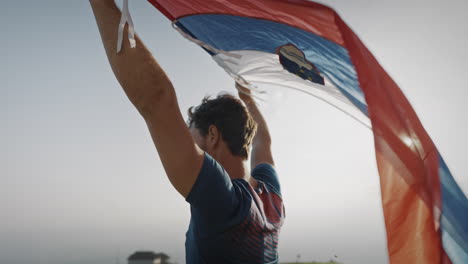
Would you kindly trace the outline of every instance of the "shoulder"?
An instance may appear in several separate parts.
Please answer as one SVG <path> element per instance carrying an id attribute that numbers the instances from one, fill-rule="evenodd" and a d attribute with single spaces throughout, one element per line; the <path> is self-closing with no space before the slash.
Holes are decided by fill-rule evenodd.
<path id="1" fill-rule="evenodd" d="M 281 196 L 281 188 L 277 172 L 274 166 L 270 164 L 266 163 L 262 163 L 258 165 L 251 171 L 251 173 L 252 177 L 263 182 L 271 187 L 275 193 Z"/>
<path id="2" fill-rule="evenodd" d="M 205 153 L 204 161 L 197 178 L 191 190 L 186 199 L 191 205 L 193 209 L 210 221 L 217 221 L 219 222 L 228 221 L 230 217 L 248 209 L 251 199 L 248 195 L 248 191 L 241 181 L 231 180 L 224 167 L 207 153 Z"/>

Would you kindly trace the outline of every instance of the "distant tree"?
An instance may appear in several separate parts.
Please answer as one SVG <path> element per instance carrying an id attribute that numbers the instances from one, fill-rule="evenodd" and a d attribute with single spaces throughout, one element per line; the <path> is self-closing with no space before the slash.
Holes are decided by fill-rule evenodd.
<path id="1" fill-rule="evenodd" d="M 300 254 L 297 254 L 296 259 L 296 263 L 299 263 L 301 256 Z"/>

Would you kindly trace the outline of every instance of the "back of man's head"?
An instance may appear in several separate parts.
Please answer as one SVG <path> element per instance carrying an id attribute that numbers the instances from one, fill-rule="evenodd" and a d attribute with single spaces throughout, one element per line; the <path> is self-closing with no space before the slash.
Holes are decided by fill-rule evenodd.
<path id="1" fill-rule="evenodd" d="M 209 99 L 209 97 L 205 97 L 200 105 L 195 107 L 190 107 L 188 111 L 189 118 L 188 122 L 189 126 L 197 128 L 203 137 L 207 136 L 210 125 L 215 125 L 220 132 L 222 138 L 227 144 L 231 153 L 235 156 L 239 156 L 248 160 L 250 146 L 257 129 L 257 125 L 247 110 L 239 99 L 227 93 L 223 93 L 218 95 L 215 99 Z"/>

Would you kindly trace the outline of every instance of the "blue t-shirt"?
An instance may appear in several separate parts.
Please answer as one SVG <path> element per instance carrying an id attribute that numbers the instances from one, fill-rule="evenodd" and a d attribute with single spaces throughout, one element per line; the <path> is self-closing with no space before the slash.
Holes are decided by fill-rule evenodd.
<path id="1" fill-rule="evenodd" d="M 258 188 L 254 188 L 243 179 L 231 179 L 222 166 L 210 156 L 205 153 L 203 164 L 197 179 L 186 199 L 191 205 L 191 218 L 189 228 L 186 235 L 186 264 L 208 264 L 229 263 L 236 264 L 240 263 L 255 264 L 278 263 L 278 235 L 284 220 L 285 214 L 284 206 L 282 201 L 279 182 L 275 169 L 270 164 L 260 164 L 253 169 L 251 174 L 258 182 Z"/>

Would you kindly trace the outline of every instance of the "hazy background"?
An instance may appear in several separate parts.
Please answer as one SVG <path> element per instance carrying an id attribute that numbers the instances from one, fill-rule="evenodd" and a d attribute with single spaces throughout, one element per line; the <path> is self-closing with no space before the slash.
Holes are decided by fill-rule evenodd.
<path id="1" fill-rule="evenodd" d="M 184 243 L 189 217 L 189 206 L 171 186 L 165 175 L 144 122 L 135 111 L 116 81 L 108 64 L 88 1 L 38 0 L 2 1 L 0 12 L 2 31 L 0 38 L 0 264 L 83 264 L 126 263 L 125 258 L 136 250 L 164 251 L 179 263 L 185 263 Z M 271 91 L 268 104 L 261 104 L 274 138 L 274 153 L 281 179 L 287 217 L 280 239 L 280 261 L 294 261 L 300 252 L 303 260 L 328 260 L 337 254 L 336 260 L 348 263 L 388 263 L 378 177 L 371 131 L 329 106 L 313 98 L 291 91 Z M 334 7 L 361 38 L 406 94 L 461 187 L 468 192 L 468 165 L 466 157 L 468 126 L 466 98 L 468 94 L 466 80 L 468 64 L 468 1 L 398 0 L 391 1 L 337 0 L 322 2 Z M 215 94 L 222 90 L 234 92 L 233 82 L 202 49 L 184 39 L 170 27 L 170 22 L 144 0 L 132 0 L 130 6 L 137 31 L 175 84 L 183 113 L 190 106 L 198 104 L 205 94 Z"/>

